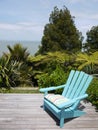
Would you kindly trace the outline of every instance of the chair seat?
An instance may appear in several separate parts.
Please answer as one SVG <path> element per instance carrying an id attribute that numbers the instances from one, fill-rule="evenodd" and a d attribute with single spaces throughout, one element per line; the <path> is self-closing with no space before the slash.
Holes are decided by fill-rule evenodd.
<path id="1" fill-rule="evenodd" d="M 64 103 L 68 102 L 70 99 L 64 97 L 64 96 L 57 94 L 47 94 L 44 98 L 54 104 L 54 105 L 58 107 L 59 106 Z"/>

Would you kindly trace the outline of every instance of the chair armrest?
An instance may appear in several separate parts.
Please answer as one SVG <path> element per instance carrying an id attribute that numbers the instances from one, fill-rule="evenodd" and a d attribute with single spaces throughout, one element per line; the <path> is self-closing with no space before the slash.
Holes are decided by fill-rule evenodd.
<path id="1" fill-rule="evenodd" d="M 65 86 L 65 84 L 63 85 L 57 86 L 45 88 L 42 88 L 38 91 L 42 92 L 46 92 L 59 89 L 62 88 L 66 87 Z"/>
<path id="2" fill-rule="evenodd" d="M 85 94 L 81 96 L 80 96 L 74 99 L 77 100 L 81 100 L 89 96 L 87 95 L 89 94 Z"/>
<path id="3" fill-rule="evenodd" d="M 70 107 L 75 103 L 77 102 L 75 101 L 81 100 L 87 97 L 88 95 L 89 94 L 85 94 L 83 95 L 78 97 L 68 101 L 62 104 L 58 105 L 58 108 L 61 109 L 62 109 Z"/>

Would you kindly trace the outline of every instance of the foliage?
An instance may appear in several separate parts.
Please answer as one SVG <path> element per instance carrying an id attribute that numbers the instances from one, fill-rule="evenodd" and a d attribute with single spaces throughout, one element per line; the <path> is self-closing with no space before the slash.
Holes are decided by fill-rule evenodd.
<path id="1" fill-rule="evenodd" d="M 44 55 L 40 55 L 42 54 L 35 56 L 29 56 L 28 61 L 29 62 L 33 65 L 34 69 L 37 68 L 41 68 L 42 71 L 41 65 L 45 67 L 43 68 L 45 71 L 45 68 L 49 68 L 50 67 L 48 66 L 53 67 L 54 64 L 55 67 L 53 68 L 55 68 L 57 64 L 64 66 L 64 63 L 73 60 L 73 55 L 72 54 L 68 54 L 68 53 L 62 51 L 60 52 L 61 51 L 58 51 L 54 52 L 49 52 Z"/>
<path id="2" fill-rule="evenodd" d="M 94 78 L 87 91 L 88 95 L 88 99 L 92 104 L 96 106 L 97 110 L 98 108 L 98 78 Z"/>
<path id="3" fill-rule="evenodd" d="M 33 65 L 38 68 L 40 67 L 43 71 L 43 69 L 45 70 L 45 68 L 50 68 L 49 67 L 50 65 L 53 69 L 53 66 L 56 66 L 56 64 L 60 64 L 64 63 L 65 57 L 64 53 L 61 54 L 60 52 L 56 52 L 54 53 L 48 53 L 45 55 L 40 55 L 33 57 L 31 57 L 32 60 L 34 64 Z M 41 67 L 45 67 L 43 68 Z"/>
<path id="4" fill-rule="evenodd" d="M 43 34 L 41 45 L 38 52 L 36 53 L 39 54 L 44 54 L 48 52 L 60 51 L 62 50 L 75 51 L 77 50 L 78 52 L 81 48 L 82 39 L 82 35 L 77 29 L 75 26 L 74 21 L 74 17 L 72 17 L 69 10 L 64 6 L 64 8 L 59 10 L 57 7 L 54 7 L 54 11 L 52 11 L 52 13 L 50 15 L 49 19 L 49 23 L 45 25 L 44 32 L 44 36 Z"/>
<path id="5" fill-rule="evenodd" d="M 0 58 L 0 87 L 4 87 L 9 88 L 12 86 L 15 86 L 15 79 L 14 78 L 16 77 L 17 73 L 16 71 L 19 64 L 20 63 L 14 63 L 12 62 L 11 64 L 10 60 L 10 56 L 6 57 L 4 56 Z"/>
<path id="6" fill-rule="evenodd" d="M 9 51 L 11 58 L 10 56 L 11 60 L 18 61 L 24 61 L 24 63 L 27 59 L 29 55 L 29 51 L 28 53 L 27 48 L 25 48 L 20 44 L 19 43 L 15 44 L 12 48 L 9 44 L 7 47 Z"/>
<path id="7" fill-rule="evenodd" d="M 72 67 L 71 67 L 74 63 L 74 55 L 70 54 L 72 53 L 69 54 L 65 52 L 55 51 L 57 52 L 49 52 L 44 55 L 30 56 L 29 55 L 28 62 L 31 66 L 32 64 L 33 70 L 33 80 L 36 84 L 37 86 L 37 81 L 41 76 L 46 75 L 46 73 L 50 75 L 56 68 L 58 64 L 61 68 L 63 68 L 65 72 L 69 70 L 71 70 Z"/>
<path id="8" fill-rule="evenodd" d="M 10 53 L 8 54 L 4 54 L 6 55 L 10 55 L 10 59 L 11 63 L 12 61 L 16 63 L 17 62 L 19 62 L 20 65 L 17 67 L 17 77 L 15 77 L 15 79 L 16 83 L 20 84 L 23 83 L 28 84 L 32 84 L 32 78 L 31 80 L 32 74 L 32 67 L 28 65 L 27 60 L 29 55 L 29 51 L 28 53 L 27 48 L 23 47 L 20 43 L 18 43 L 16 44 L 12 47 L 8 45 L 7 47 L 8 47 Z"/>
<path id="9" fill-rule="evenodd" d="M 29 66 L 23 62 L 19 62 L 20 64 L 19 66 L 18 64 L 17 71 L 17 76 L 15 78 L 15 83 L 18 85 L 23 84 L 31 85 L 32 87 L 32 75 L 33 71 L 32 73 L 32 67 Z M 17 83 L 18 83 L 19 84 L 17 84 Z"/>
<path id="10" fill-rule="evenodd" d="M 21 62 L 15 61 L 15 62 L 11 60 L 10 61 L 10 57 L 11 56 L 7 57 L 4 56 L 0 58 L 0 87 L 7 87 L 5 88 L 15 87 L 20 84 L 23 83 L 31 84 L 31 78 L 32 72 L 32 68 L 27 66 L 27 65 Z"/>
<path id="11" fill-rule="evenodd" d="M 87 32 L 87 41 L 86 46 L 87 50 L 92 51 L 93 50 L 94 51 L 98 50 L 98 26 L 93 26 L 90 31 Z"/>
<path id="12" fill-rule="evenodd" d="M 55 70 L 50 74 L 47 73 L 42 75 L 39 79 L 38 81 L 38 85 L 41 89 L 42 88 L 53 86 L 57 86 L 63 84 L 65 84 L 67 77 L 67 75 L 63 69 L 59 66 L 57 66 Z M 56 93 L 60 93 L 62 91 L 60 90 L 56 90 Z"/>
<path id="13" fill-rule="evenodd" d="M 88 73 L 96 73 L 97 68 L 98 70 L 97 64 L 98 66 L 98 50 L 97 52 L 91 53 L 90 54 L 84 53 L 78 53 L 76 57 L 76 61 L 79 62 L 79 66 L 78 69 L 80 70 L 84 70 Z"/>
<path id="14" fill-rule="evenodd" d="M 9 45 L 8 47 L 10 51 L 10 53 L 4 53 L 4 54 L 0 59 L 0 87 L 7 87 L 5 88 L 15 87 L 20 84 L 23 83 L 28 84 L 32 84 L 32 67 L 27 64 L 28 52 L 27 54 L 26 49 L 19 44 L 15 44 L 17 45 L 13 45 L 15 46 L 11 48 Z"/>

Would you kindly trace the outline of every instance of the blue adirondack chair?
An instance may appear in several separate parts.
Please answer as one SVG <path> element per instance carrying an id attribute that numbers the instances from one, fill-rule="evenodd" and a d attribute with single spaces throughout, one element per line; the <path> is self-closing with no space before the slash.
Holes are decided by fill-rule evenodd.
<path id="1" fill-rule="evenodd" d="M 66 84 L 54 87 L 42 88 L 41 87 L 40 92 L 44 92 L 44 103 L 43 105 L 44 109 L 50 110 L 60 121 L 60 127 L 62 128 L 64 124 L 64 119 L 72 118 L 74 117 L 78 117 L 85 114 L 85 112 L 82 112 L 84 111 L 78 109 L 78 104 L 79 106 L 80 101 L 88 96 L 86 93 L 86 91 L 89 85 L 93 78 L 92 76 L 85 73 L 86 72 L 72 70 L 71 71 L 67 80 Z M 48 91 L 56 90 L 57 89 L 61 89 L 59 88 L 64 88 L 64 91 L 63 89 L 62 95 L 54 94 L 48 94 Z"/>

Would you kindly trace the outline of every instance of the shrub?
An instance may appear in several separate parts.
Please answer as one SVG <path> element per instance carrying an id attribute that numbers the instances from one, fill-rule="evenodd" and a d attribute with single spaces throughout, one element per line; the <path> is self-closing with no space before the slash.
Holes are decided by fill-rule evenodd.
<path id="1" fill-rule="evenodd" d="M 61 68 L 62 68 L 66 71 L 63 73 L 68 72 L 73 68 L 73 69 L 78 67 L 76 66 L 74 66 L 75 56 L 76 55 L 73 55 L 70 51 L 69 53 L 64 51 L 62 52 L 58 51 L 56 52 L 48 52 L 47 54 L 43 55 L 29 56 L 28 59 L 28 64 L 33 67 L 33 74 L 32 78 L 35 86 L 36 86 L 40 85 L 38 84 L 39 76 L 41 79 L 39 80 L 43 79 L 45 80 L 44 78 L 48 77 L 48 79 L 47 82 L 49 79 L 50 74 L 52 74 L 56 68 L 57 66 L 61 66 Z M 48 82 L 46 85 L 42 85 L 45 86 L 47 86 Z M 57 74 L 56 77 L 58 76 Z M 50 87 L 50 84 L 49 85 Z"/>
<path id="2" fill-rule="evenodd" d="M 30 67 L 24 62 L 14 61 L 10 59 L 10 55 L 6 56 L 8 55 L 4 56 L 3 55 L 0 59 L 0 88 L 8 88 L 15 87 L 19 85 L 24 83 L 27 84 L 32 84 L 31 78 L 32 74 L 32 67 Z"/>
<path id="3" fill-rule="evenodd" d="M 88 95 L 88 100 L 94 105 L 95 105 L 98 110 L 98 78 L 94 78 L 87 91 L 87 92 L 89 96 Z"/>
<path id="4" fill-rule="evenodd" d="M 67 78 L 67 75 L 63 69 L 59 66 L 57 66 L 55 70 L 50 74 L 47 73 L 42 75 L 39 79 L 38 81 L 38 85 L 41 89 L 42 88 L 53 86 L 57 86 L 65 83 Z M 60 93 L 63 91 L 60 89 L 55 91 L 57 92 L 55 93 Z"/>

